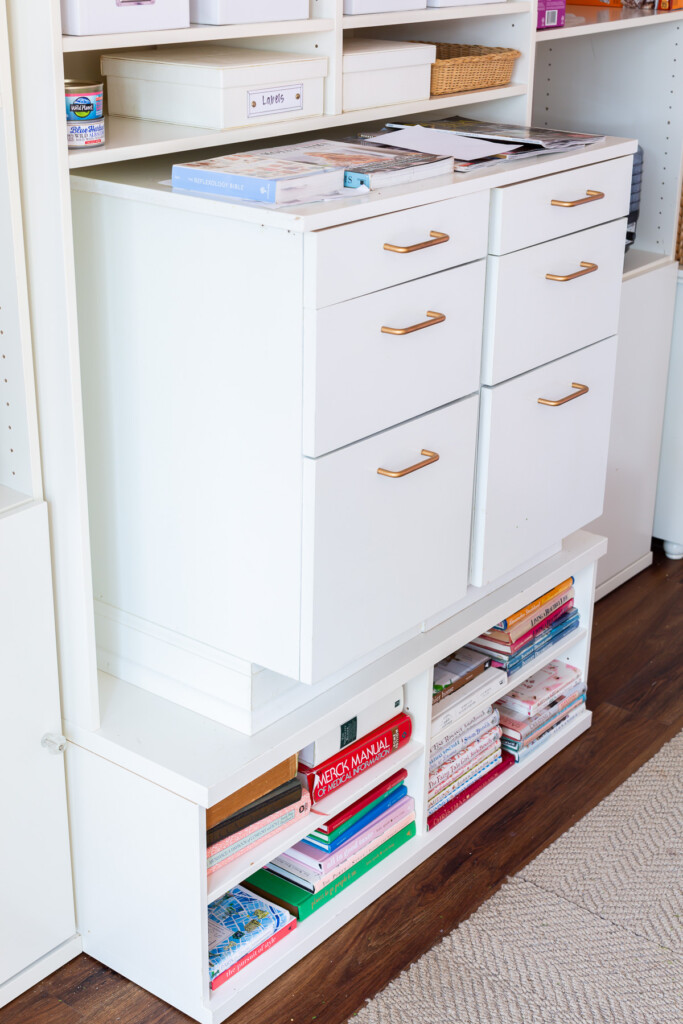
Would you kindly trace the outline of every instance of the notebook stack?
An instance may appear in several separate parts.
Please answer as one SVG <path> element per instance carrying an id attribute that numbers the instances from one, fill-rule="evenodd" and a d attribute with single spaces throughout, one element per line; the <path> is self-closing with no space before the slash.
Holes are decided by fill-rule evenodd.
<path id="1" fill-rule="evenodd" d="M 311 804 L 308 791 L 297 776 L 298 758 L 294 755 L 243 788 L 207 810 L 207 871 L 210 875 L 265 840 L 270 838 L 309 813 Z"/>
<path id="2" fill-rule="evenodd" d="M 582 681 L 580 669 L 564 662 L 553 661 L 496 702 L 502 733 L 502 748 L 518 762 L 523 760 L 569 722 L 584 711 L 586 698 L 586 684 Z"/>
<path id="3" fill-rule="evenodd" d="M 209 972 L 211 989 L 215 990 L 240 970 L 269 949 L 295 928 L 297 922 L 287 910 L 264 900 L 239 885 L 208 906 Z"/>
<path id="4" fill-rule="evenodd" d="M 408 795 L 406 783 L 407 771 L 402 769 L 320 825 L 302 841 L 287 850 L 243 883 L 247 888 L 287 910 L 296 918 L 302 919 L 310 915 L 412 838 L 416 833 L 414 799 Z"/>
<path id="5" fill-rule="evenodd" d="M 491 664 L 503 669 L 509 674 L 514 673 L 580 626 L 579 610 L 574 606 L 574 579 L 570 577 L 554 588 L 487 631 L 470 643 L 468 647 L 491 658 Z"/>

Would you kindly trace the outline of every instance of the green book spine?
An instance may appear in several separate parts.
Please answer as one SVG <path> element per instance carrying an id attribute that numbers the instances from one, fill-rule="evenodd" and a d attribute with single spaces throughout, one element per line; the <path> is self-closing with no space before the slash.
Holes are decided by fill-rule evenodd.
<path id="1" fill-rule="evenodd" d="M 362 808 L 354 815 L 329 834 L 321 833 L 316 830 L 313 834 L 318 838 L 326 843 L 330 843 L 340 836 L 361 818 L 366 815 L 379 803 L 384 800 L 399 787 L 405 784 L 405 780 L 401 779 L 395 786 L 383 793 L 368 805 Z"/>
<path id="2" fill-rule="evenodd" d="M 287 907 L 299 920 L 303 920 L 318 909 L 396 850 L 416 834 L 416 823 L 411 822 L 318 893 L 309 893 L 293 883 L 261 869 L 243 882 L 246 887 L 274 902 Z"/>

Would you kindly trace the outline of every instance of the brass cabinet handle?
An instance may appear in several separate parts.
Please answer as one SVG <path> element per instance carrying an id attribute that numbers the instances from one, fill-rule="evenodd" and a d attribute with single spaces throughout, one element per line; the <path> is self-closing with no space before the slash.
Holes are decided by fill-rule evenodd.
<path id="1" fill-rule="evenodd" d="M 406 328 L 394 328 L 382 326 L 381 331 L 383 333 L 393 335 L 406 335 L 429 327 L 441 323 L 445 322 L 446 318 L 445 314 L 432 311 L 427 311 L 427 315 L 430 319 Z"/>
<path id="2" fill-rule="evenodd" d="M 398 246 L 388 243 L 384 243 L 384 250 L 397 253 L 410 253 L 450 241 L 450 235 L 435 231 L 430 231 L 430 240 L 410 246 Z"/>
<path id="3" fill-rule="evenodd" d="M 573 201 L 551 200 L 551 205 L 566 208 L 579 206 L 605 198 L 605 194 L 602 192 L 594 190 L 587 190 L 585 197 Z"/>
<path id="4" fill-rule="evenodd" d="M 398 471 L 391 471 L 378 467 L 377 474 L 391 478 L 401 478 L 439 460 L 440 456 L 436 453 L 422 448 L 421 455 L 426 457 L 424 461 L 415 464 L 405 469 Z"/>
<path id="5" fill-rule="evenodd" d="M 543 398 L 538 398 L 538 403 L 544 405 L 554 407 L 560 406 L 577 398 L 588 393 L 589 391 L 589 387 L 578 383 L 572 383 L 571 387 L 576 390 L 571 394 L 559 400 L 551 400 Z"/>
<path id="6" fill-rule="evenodd" d="M 559 282 L 563 282 L 570 281 L 594 272 L 598 270 L 598 265 L 590 262 L 581 261 L 580 265 L 583 269 L 568 275 L 545 274 L 547 280 Z"/>

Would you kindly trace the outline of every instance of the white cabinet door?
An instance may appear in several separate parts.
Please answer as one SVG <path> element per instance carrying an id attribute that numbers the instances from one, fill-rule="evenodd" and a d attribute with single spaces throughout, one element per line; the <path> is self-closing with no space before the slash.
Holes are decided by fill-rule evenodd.
<path id="1" fill-rule="evenodd" d="M 599 515 L 603 507 L 617 343 L 615 336 L 491 388 L 482 387 L 477 480 L 475 500 L 471 582 L 478 586 L 491 582 L 555 544 Z"/>
<path id="2" fill-rule="evenodd" d="M 65 787 L 64 758 L 40 745 L 43 735 L 61 731 L 46 504 L 37 503 L 0 517 L 0 705 L 3 709 L 0 764 L 0 985 L 72 936 L 75 931 Z"/>
<path id="3" fill-rule="evenodd" d="M 477 420 L 478 396 L 472 396 L 315 460 L 304 459 L 304 493 L 302 637 L 301 679 L 307 682 L 320 680 L 407 631 L 417 631 L 422 621 L 457 602 L 466 592 Z M 399 476 L 378 474 L 378 468 L 396 474 L 417 465 L 422 467 Z"/>

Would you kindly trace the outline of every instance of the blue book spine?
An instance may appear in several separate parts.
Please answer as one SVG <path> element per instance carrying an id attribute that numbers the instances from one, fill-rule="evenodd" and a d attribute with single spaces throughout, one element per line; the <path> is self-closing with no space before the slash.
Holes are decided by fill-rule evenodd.
<path id="1" fill-rule="evenodd" d="M 346 170 L 344 177 L 344 187 L 355 188 L 364 185 L 370 187 L 370 178 L 369 174 L 355 171 Z"/>
<path id="2" fill-rule="evenodd" d="M 343 833 L 336 841 L 325 845 L 311 842 L 308 838 L 302 841 L 313 850 L 323 849 L 327 852 L 333 853 L 392 806 L 407 795 L 407 786 L 403 784 L 390 792 L 385 799 L 381 801 L 367 814 L 363 816 L 352 826 Z"/>
<path id="3" fill-rule="evenodd" d="M 273 204 L 276 200 L 278 180 L 250 177 L 214 171 L 203 168 L 194 168 L 181 165 L 173 166 L 172 179 L 173 187 L 209 195 L 229 196 L 246 200 Z"/>

